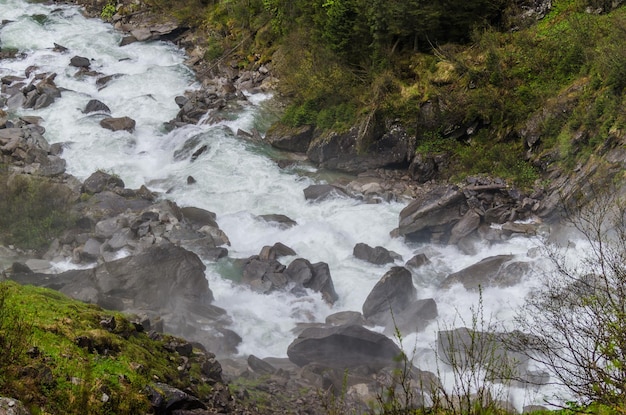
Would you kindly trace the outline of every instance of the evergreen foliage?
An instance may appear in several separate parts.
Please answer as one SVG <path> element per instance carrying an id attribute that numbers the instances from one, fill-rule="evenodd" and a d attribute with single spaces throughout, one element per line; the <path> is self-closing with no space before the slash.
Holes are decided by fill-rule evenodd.
<path id="1" fill-rule="evenodd" d="M 375 113 L 380 120 L 400 120 L 415 137 L 417 153 L 435 147 L 451 161 L 439 169 L 440 178 L 459 178 L 468 174 L 494 174 L 530 187 L 549 165 L 558 164 L 568 169 L 582 162 L 616 132 L 622 131 L 626 121 L 623 92 L 626 87 L 625 6 L 605 0 L 552 0 L 550 7 L 528 18 L 526 12 L 541 3 L 504 0 L 294 0 L 149 0 L 156 7 L 173 12 L 182 22 L 204 28 L 207 34 L 206 59 L 218 62 L 226 60 L 241 67 L 261 64 L 271 60 L 279 80 L 279 92 L 289 103 L 282 122 L 295 127 L 308 124 L 323 130 L 345 131 Z M 426 103 L 437 103 L 436 120 L 420 125 L 421 110 Z M 459 138 L 449 132 L 455 127 L 477 123 L 473 135 Z M 530 145 L 524 138 L 534 121 L 533 133 L 540 138 Z"/>

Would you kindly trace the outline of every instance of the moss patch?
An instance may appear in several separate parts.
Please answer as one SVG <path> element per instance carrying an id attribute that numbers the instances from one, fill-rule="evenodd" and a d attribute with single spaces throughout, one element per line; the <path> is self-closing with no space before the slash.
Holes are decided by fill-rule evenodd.
<path id="1" fill-rule="evenodd" d="M 181 363 L 180 356 L 165 349 L 163 340 L 153 340 L 138 329 L 123 314 L 106 311 L 96 306 L 77 302 L 55 291 L 7 282 L 0 282 L 0 341 L 4 351 L 0 363 L 0 394 L 22 400 L 34 413 L 67 414 L 123 414 L 144 413 L 150 408 L 144 389 L 154 381 L 165 382 L 179 388 L 192 388 L 191 379 L 182 377 L 177 368 Z"/>

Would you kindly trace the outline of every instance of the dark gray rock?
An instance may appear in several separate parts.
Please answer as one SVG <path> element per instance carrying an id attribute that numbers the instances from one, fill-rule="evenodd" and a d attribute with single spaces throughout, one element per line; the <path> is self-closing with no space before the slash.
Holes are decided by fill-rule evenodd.
<path id="1" fill-rule="evenodd" d="M 111 112 L 110 108 L 105 104 L 98 100 L 94 99 L 92 99 L 87 103 L 85 108 L 83 111 L 83 113 L 87 114 L 96 112 L 101 113 L 105 113 L 110 114 Z"/>
<path id="2" fill-rule="evenodd" d="M 366 299 L 363 305 L 363 314 L 366 319 L 370 320 L 381 314 L 386 315 L 406 308 L 416 298 L 416 290 L 413 284 L 411 273 L 406 268 L 400 267 L 393 267 L 376 284 Z"/>
<path id="3" fill-rule="evenodd" d="M 79 56 L 75 56 L 70 59 L 70 65 L 75 67 L 82 68 L 88 68 L 90 65 L 90 61 L 88 58 Z"/>
<path id="4" fill-rule="evenodd" d="M 393 366 L 395 360 L 402 352 L 391 339 L 381 334 L 373 332 L 357 325 L 344 325 L 334 327 L 312 328 L 305 329 L 289 346 L 287 352 L 290 361 L 301 367 L 310 364 L 316 364 L 327 367 L 345 369 L 363 366 L 374 372 L 388 366 Z"/>
<path id="5" fill-rule="evenodd" d="M 181 411 L 190 411 L 198 409 L 206 410 L 207 406 L 197 398 L 169 385 L 162 383 L 157 383 L 147 387 L 147 392 L 150 403 L 155 414 L 168 415 L 178 413 Z"/>
<path id="6" fill-rule="evenodd" d="M 481 222 L 481 216 L 473 210 L 468 210 L 464 216 L 453 226 L 450 232 L 450 237 L 448 243 L 453 244 L 457 243 L 467 236 L 471 234 L 477 230 Z"/>
<path id="7" fill-rule="evenodd" d="M 442 283 L 442 287 L 449 287 L 456 283 L 460 283 L 467 289 L 474 290 L 495 286 L 505 287 L 513 285 L 518 282 L 521 277 L 520 272 L 512 273 L 513 268 L 507 269 L 507 263 L 510 263 L 514 257 L 513 255 L 498 255 L 483 259 L 479 262 L 452 274 L 448 275 Z"/>
<path id="8" fill-rule="evenodd" d="M 280 257 L 287 256 L 292 256 L 297 255 L 295 251 L 289 247 L 279 242 L 271 246 L 264 246 L 259 254 L 259 258 L 262 260 L 271 260 L 276 259 Z"/>
<path id="9" fill-rule="evenodd" d="M 460 213 L 465 203 L 464 193 L 455 186 L 439 186 L 432 190 L 422 195 L 414 200 L 401 211 L 398 231 L 400 235 L 412 240 L 430 242 L 433 238 L 433 233 L 449 233 L 450 230 L 462 217 Z"/>
<path id="10" fill-rule="evenodd" d="M 347 196 L 347 194 L 341 189 L 335 186 L 327 184 L 320 184 L 316 185 L 311 185 L 304 189 L 304 195 L 306 200 L 313 201 L 321 201 L 332 197 L 343 196 Z"/>
<path id="11" fill-rule="evenodd" d="M 327 264 L 322 262 L 311 264 L 308 260 L 299 258 L 295 260 L 289 265 L 285 271 L 288 281 L 293 282 L 305 288 L 321 293 L 323 298 L 327 303 L 332 304 L 339 298 L 334 288 L 334 284 L 331 277 L 329 268 Z"/>
<path id="12" fill-rule="evenodd" d="M 270 375 L 275 374 L 278 370 L 273 366 L 269 363 L 253 355 L 250 355 L 247 360 L 248 366 L 252 371 L 258 374 L 263 375 Z"/>
<path id="13" fill-rule="evenodd" d="M 94 268 L 69 271 L 55 275 L 34 273 L 20 274 L 12 274 L 11 278 L 23 284 L 31 284 L 56 289 L 75 299 L 100 305 L 105 308 L 131 313 L 153 316 L 161 316 L 165 331 L 199 342 L 216 351 L 233 352 L 240 338 L 237 334 L 223 327 L 231 322 L 224 310 L 212 305 L 213 296 L 204 273 L 205 266 L 196 254 L 167 242 L 147 246 L 134 255 L 100 264 Z"/>
<path id="14" fill-rule="evenodd" d="M 416 299 L 416 290 L 413 284 L 411 273 L 404 267 L 394 267 L 386 273 L 370 292 L 363 305 L 363 315 L 369 324 L 385 327 L 385 333 L 392 334 L 399 330 L 403 333 L 408 333 L 423 330 L 430 321 L 438 316 L 436 303 L 431 299 Z"/>
<path id="15" fill-rule="evenodd" d="M 248 285 L 255 290 L 262 293 L 266 293 L 277 290 L 284 289 L 288 282 L 286 277 L 283 273 L 286 267 L 276 260 L 261 260 L 257 255 L 248 259 L 244 265 L 243 271 L 242 282 Z"/>
<path id="16" fill-rule="evenodd" d="M 438 174 L 438 165 L 436 157 L 419 153 L 415 155 L 408 168 L 408 172 L 411 178 L 420 183 L 424 183 L 436 178 Z"/>
<path id="17" fill-rule="evenodd" d="M 277 226 L 282 229 L 287 229 L 297 225 L 297 222 L 288 217 L 284 215 L 278 214 L 269 214 L 265 215 L 259 215 L 258 218 L 266 222 Z"/>
<path id="18" fill-rule="evenodd" d="M 313 136 L 313 127 L 309 125 L 302 126 L 297 128 L 291 128 L 279 123 L 275 123 L 268 131 L 265 136 L 265 140 L 270 143 L 274 147 L 283 150 L 293 152 L 306 153 Z"/>
<path id="19" fill-rule="evenodd" d="M 83 184 L 83 192 L 90 194 L 100 193 L 106 190 L 112 190 L 116 188 L 124 188 L 124 183 L 122 179 L 118 177 L 102 171 L 96 171 L 85 180 Z"/>
<path id="20" fill-rule="evenodd" d="M 416 269 L 421 267 L 430 263 L 430 261 L 427 256 L 423 253 L 421 253 L 414 256 L 406 262 L 405 266 L 411 268 Z"/>
<path id="21" fill-rule="evenodd" d="M 372 247 L 364 243 L 359 243 L 355 245 L 353 250 L 353 254 L 356 258 L 378 265 L 382 265 L 390 263 L 394 263 L 398 255 L 391 252 L 382 246 Z"/>
<path id="22" fill-rule="evenodd" d="M 204 226 L 219 227 L 216 221 L 216 214 L 207 210 L 195 207 L 181 207 L 180 210 L 184 219 L 192 224 L 197 228 L 201 228 Z"/>
<path id="23" fill-rule="evenodd" d="M 362 126 L 353 128 L 347 132 L 343 133 L 330 132 L 330 134 L 314 137 L 307 151 L 307 158 L 325 168 L 353 173 L 359 173 L 380 168 L 407 165 L 412 156 L 414 147 L 413 138 L 403 127 L 395 123 L 386 123 L 382 120 L 377 120 L 372 117 L 365 120 Z"/>

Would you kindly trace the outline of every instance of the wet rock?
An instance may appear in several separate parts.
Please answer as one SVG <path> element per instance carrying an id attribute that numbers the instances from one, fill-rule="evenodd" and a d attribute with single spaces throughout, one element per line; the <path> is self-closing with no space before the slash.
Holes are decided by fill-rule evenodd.
<path id="1" fill-rule="evenodd" d="M 335 186 L 327 184 L 319 184 L 317 185 L 311 185 L 304 189 L 304 195 L 306 200 L 318 202 L 330 198 L 340 196 L 347 196 L 347 194 L 341 189 Z"/>
<path id="2" fill-rule="evenodd" d="M 375 371 L 387 366 L 393 366 L 396 359 L 402 352 L 391 339 L 379 333 L 373 332 L 357 325 L 344 325 L 334 327 L 312 328 L 305 329 L 289 346 L 287 352 L 290 361 L 301 367 L 310 364 L 316 364 L 326 367 L 344 369 L 365 366 Z"/>
<path id="3" fill-rule="evenodd" d="M 248 259 L 245 264 L 243 270 L 242 282 L 247 284 L 256 291 L 263 293 L 267 293 L 273 291 L 282 289 L 286 287 L 288 281 L 284 274 L 285 266 L 276 260 L 262 260 L 257 256 Z"/>
<path id="4" fill-rule="evenodd" d="M 284 215 L 278 214 L 269 214 L 265 215 L 259 215 L 258 218 L 266 222 L 277 226 L 281 229 L 287 229 L 297 225 L 297 222 L 288 217 Z"/>
<path id="5" fill-rule="evenodd" d="M 215 350 L 232 350 L 241 339 L 237 334 L 224 328 L 230 321 L 224 310 L 212 305 L 213 296 L 204 273 L 205 266 L 196 254 L 167 242 L 146 246 L 134 255 L 100 264 L 94 268 L 74 270 L 54 275 L 34 273 L 12 274 L 13 279 L 23 284 L 31 284 L 56 289 L 76 299 L 97 304 L 105 308 L 113 309 L 125 312 L 161 316 L 165 331 L 194 340 L 211 347 Z"/>
<path id="6" fill-rule="evenodd" d="M 394 267 L 379 280 L 366 299 L 363 305 L 363 315 L 369 324 L 384 326 L 387 333 L 394 333 L 397 328 L 404 333 L 416 331 L 423 329 L 429 321 L 437 316 L 437 308 L 435 303 L 432 299 L 416 300 L 416 290 L 413 284 L 411 273 L 404 267 Z"/>
<path id="7" fill-rule="evenodd" d="M 344 133 L 331 132 L 327 135 L 314 137 L 307 151 L 307 157 L 313 162 L 325 168 L 352 173 L 358 173 L 379 168 L 408 165 L 409 156 L 413 153 L 412 138 L 403 127 L 395 123 L 386 123 L 382 120 L 377 120 L 373 117 L 366 120 L 361 128 L 355 127 Z"/>
<path id="8" fill-rule="evenodd" d="M 465 202 L 464 193 L 454 186 L 439 186 L 433 190 L 417 198 L 401 211 L 398 231 L 401 236 L 405 236 L 407 239 L 419 241 L 431 241 L 433 233 L 442 232 L 446 231 L 456 224 L 461 218 L 461 207 Z"/>
<path id="9" fill-rule="evenodd" d="M 75 56 L 70 59 L 70 65 L 71 65 L 77 68 L 89 68 L 89 65 L 91 65 L 91 63 L 88 58 L 86 58 L 83 56 Z"/>
<path id="10" fill-rule="evenodd" d="M 421 253 L 414 256 L 406 262 L 405 266 L 409 268 L 411 268 L 416 269 L 421 267 L 430 263 L 430 261 L 427 256 L 423 253 Z"/>
<path id="11" fill-rule="evenodd" d="M 135 120 L 125 116 L 126 117 L 112 117 L 106 118 L 100 121 L 100 125 L 104 128 L 113 131 L 120 131 L 124 130 L 132 133 L 134 131 L 136 124 Z"/>
<path id="12" fill-rule="evenodd" d="M 292 256 L 297 255 L 295 251 L 289 247 L 279 242 L 270 247 L 271 246 L 266 246 L 262 248 L 261 252 L 259 254 L 259 258 L 262 260 L 271 260 L 276 259 L 280 257 L 287 256 Z"/>
<path id="13" fill-rule="evenodd" d="M 378 265 L 382 265 L 390 263 L 394 263 L 396 259 L 401 259 L 397 253 L 392 252 L 381 246 L 372 247 L 364 243 L 359 243 L 355 245 L 353 250 L 353 254 L 356 258 Z"/>
<path id="14" fill-rule="evenodd" d="M 354 311 L 345 311 L 332 314 L 326 317 L 325 322 L 326 324 L 335 326 L 346 325 L 359 325 L 363 326 L 366 325 L 366 321 L 362 313 Z"/>
<path id="15" fill-rule="evenodd" d="M 331 305 L 338 299 L 330 273 L 328 265 L 323 262 L 312 264 L 307 260 L 300 258 L 296 259 L 286 267 L 272 256 L 287 254 L 292 255 L 296 253 L 279 243 L 274 253 L 270 249 L 266 249 L 259 255 L 253 256 L 242 262 L 242 283 L 248 284 L 254 290 L 264 293 L 268 293 L 272 291 L 286 289 L 289 284 L 294 285 L 292 292 L 303 294 L 305 288 L 321 293 L 324 300 Z"/>
<path id="16" fill-rule="evenodd" d="M 250 355 L 247 360 L 248 366 L 252 371 L 258 374 L 263 375 L 270 375 L 275 374 L 278 370 L 269 363 L 253 355 Z"/>
<path id="17" fill-rule="evenodd" d="M 112 190 L 116 188 L 124 188 L 124 182 L 118 177 L 107 173 L 102 171 L 96 171 L 85 180 L 83 184 L 83 192 L 89 194 L 93 194 L 100 193 L 106 190 Z"/>
<path id="18" fill-rule="evenodd" d="M 182 411 L 190 411 L 198 409 L 206 410 L 207 406 L 197 398 L 169 385 L 162 383 L 155 383 L 147 388 L 149 400 L 154 413 L 166 415 L 178 413 Z"/>
<path id="19" fill-rule="evenodd" d="M 54 47 L 53 46 L 53 51 L 60 53 L 64 53 L 68 51 L 69 49 L 59 44 L 55 43 L 53 43 Z"/>
<path id="20" fill-rule="evenodd" d="M 137 42 L 138 40 L 135 36 L 131 35 L 125 35 L 121 40 L 119 44 L 120 47 L 126 46 L 133 43 Z"/>
<path id="21" fill-rule="evenodd" d="M 265 140 L 270 143 L 273 147 L 286 151 L 304 153 L 306 152 L 312 139 L 313 133 L 313 127 L 307 125 L 296 128 L 292 128 L 280 123 L 275 123 L 268 131 L 265 136 Z"/>
<path id="22" fill-rule="evenodd" d="M 285 270 L 288 280 L 309 289 L 322 294 L 322 298 L 329 304 L 333 304 L 338 298 L 330 272 L 328 264 L 321 262 L 311 264 L 308 260 L 299 258 L 293 261 Z"/>
<path id="23" fill-rule="evenodd" d="M 98 87 L 98 91 L 104 88 L 113 80 L 118 78 L 122 76 L 121 74 L 114 74 L 110 75 L 102 76 L 96 79 L 96 86 Z"/>
<path id="24" fill-rule="evenodd" d="M 478 228 L 481 222 L 481 218 L 479 214 L 472 210 L 468 210 L 464 216 L 453 226 L 450 232 L 450 237 L 448 242 L 451 244 L 456 244 L 464 238 L 470 235 L 475 232 Z"/>
<path id="25" fill-rule="evenodd" d="M 198 228 L 202 228 L 204 226 L 218 227 L 216 220 L 216 214 L 207 210 L 195 207 L 182 207 L 180 209 L 182 216 L 185 220 L 189 222 L 193 225 Z"/>
<path id="26" fill-rule="evenodd" d="M 529 265 L 524 263 L 516 262 L 512 262 L 514 255 L 498 255 L 483 259 L 479 262 L 452 274 L 448 275 L 442 283 L 442 287 L 449 287 L 457 283 L 461 283 L 467 290 L 475 290 L 494 286 L 499 287 L 505 287 L 514 285 L 520 281 L 524 274 L 528 269 Z"/>
<path id="27" fill-rule="evenodd" d="M 94 99 L 92 99 L 87 103 L 85 108 L 83 111 L 85 114 L 97 112 L 100 113 L 105 113 L 110 114 L 111 112 L 109 107 L 105 104 L 98 100 Z"/>

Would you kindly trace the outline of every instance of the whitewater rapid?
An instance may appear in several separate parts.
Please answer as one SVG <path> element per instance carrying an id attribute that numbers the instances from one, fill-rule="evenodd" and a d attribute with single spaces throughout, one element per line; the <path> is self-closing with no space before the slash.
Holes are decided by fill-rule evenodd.
<path id="1" fill-rule="evenodd" d="M 355 244 L 361 242 L 395 251 L 406 261 L 416 253 L 426 253 L 432 262 L 413 276 L 419 298 L 434 298 L 441 316 L 421 333 L 404 336 L 403 345 L 417 351 L 415 365 L 425 370 L 438 370 L 432 352 L 436 347 L 436 334 L 439 329 L 471 324 L 471 309 L 478 304 L 478 293 L 469 292 L 458 286 L 445 290 L 436 289 L 438 283 L 448 274 L 462 269 L 492 255 L 513 254 L 520 260 L 532 260 L 527 253 L 539 244 L 536 240 L 520 237 L 501 244 L 481 246 L 477 255 L 465 255 L 454 247 L 411 245 L 389 235 L 397 227 L 399 213 L 408 201 L 369 205 L 346 197 L 312 203 L 305 201 L 302 190 L 313 183 L 316 171 L 312 166 L 301 165 L 299 170 L 281 169 L 269 155 L 276 151 L 235 137 L 237 129 L 264 131 L 273 115 L 263 107 L 272 96 L 263 94 L 248 96 L 236 118 L 214 125 L 204 124 L 185 126 L 168 133 L 162 124 L 175 117 L 179 109 L 173 98 L 198 87 L 192 72 L 184 64 L 185 54 L 173 45 L 162 42 L 136 43 L 122 47 L 118 46 L 122 36 L 109 25 L 98 20 L 85 18 L 76 7 L 29 3 L 19 0 L 0 0 L 0 17 L 8 21 L 0 30 L 2 48 L 17 48 L 20 52 L 17 58 L 0 60 L 0 76 L 12 75 L 23 76 L 28 67 L 35 65 L 43 71 L 57 74 L 55 82 L 64 91 L 51 107 L 38 110 L 16 110 L 17 115 L 41 115 L 49 143 L 64 143 L 67 172 L 82 180 L 98 169 L 118 175 L 130 189 L 145 185 L 183 206 L 195 206 L 215 212 L 220 227 L 230 239 L 229 257 L 244 258 L 260 253 L 262 246 L 282 242 L 313 263 L 321 261 L 328 263 L 339 301 L 331 308 L 316 293 L 299 299 L 288 293 L 258 294 L 229 280 L 227 263 L 207 263 L 206 275 L 215 297 L 215 305 L 225 308 L 234 321 L 232 328 L 244 339 L 238 350 L 241 355 L 274 356 L 284 357 L 288 346 L 294 338 L 293 330 L 298 323 L 324 322 L 327 315 L 344 310 L 360 311 L 365 298 L 390 266 L 377 266 L 355 259 L 352 254 Z M 488 288 L 483 291 L 484 314 L 510 328 L 516 311 L 537 281 L 529 279 L 517 286 L 508 288 Z M 114 117 L 130 116 L 138 123 L 135 132 L 112 132 L 99 126 L 99 118 L 83 114 L 82 110 L 90 99 L 98 99 L 110 107 Z M 77 76 L 78 69 L 68 65 L 74 55 L 90 58 L 92 70 L 115 77 L 105 88 L 99 89 L 93 76 Z M 193 164 L 186 158 L 178 161 L 173 155 L 192 137 L 208 148 Z M 256 219 L 260 214 L 283 214 L 296 221 L 297 226 L 284 230 Z M 70 49 L 66 54 L 52 51 L 55 43 Z M 198 183 L 186 186 L 187 176 L 193 176 Z M 530 401 L 528 396 L 516 398 L 518 404 Z M 294 258 L 283 258 L 286 264 Z"/>

